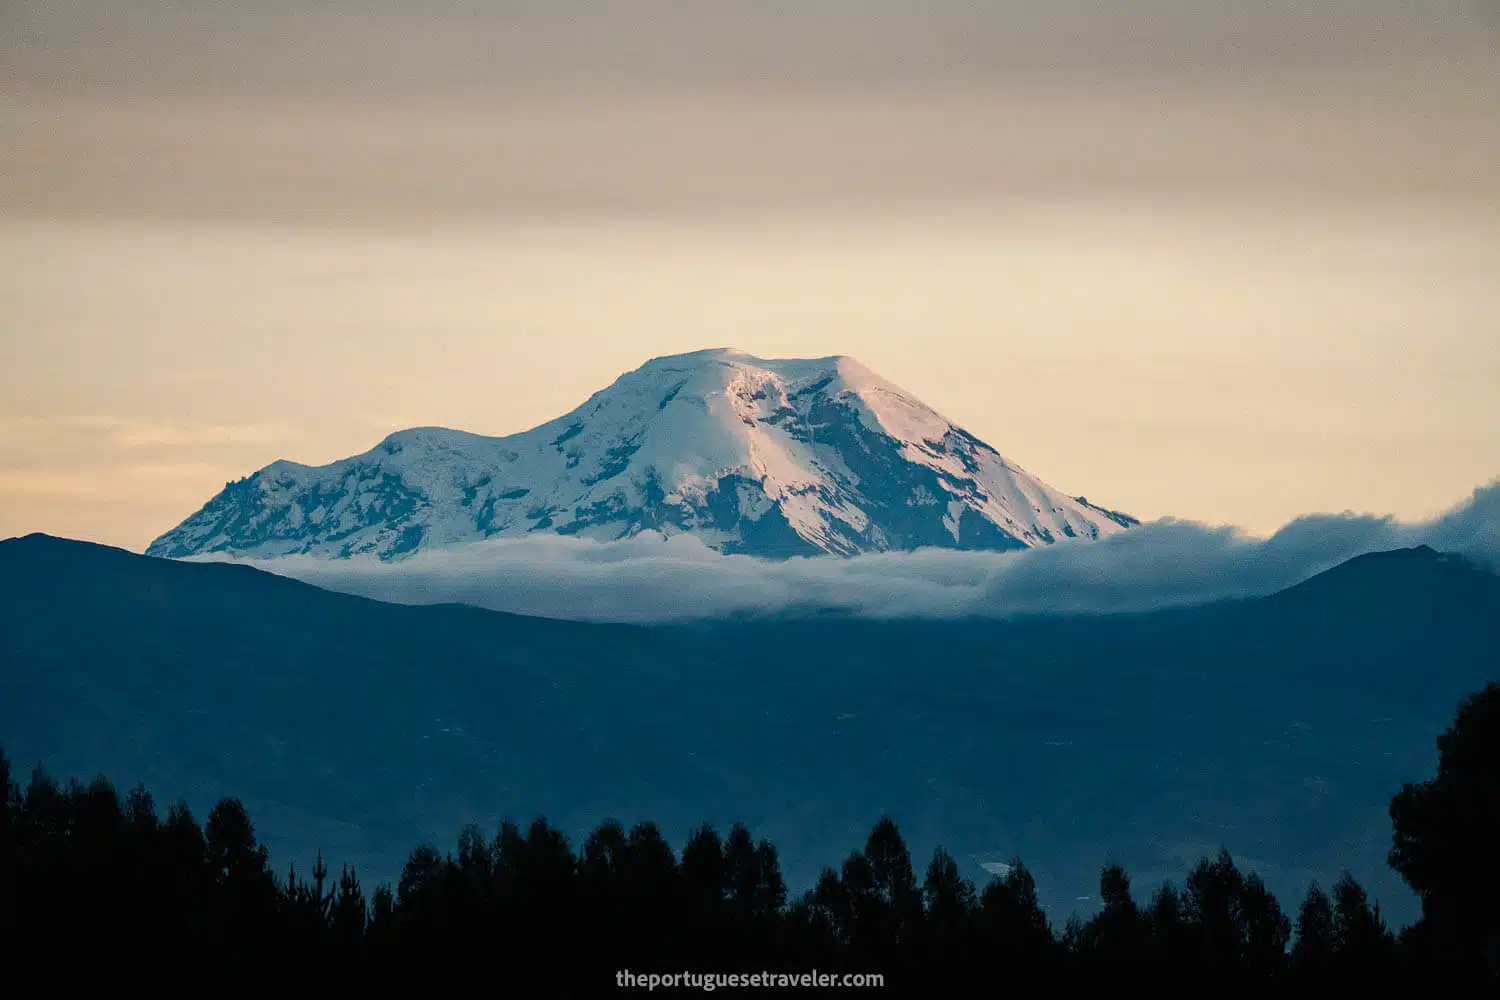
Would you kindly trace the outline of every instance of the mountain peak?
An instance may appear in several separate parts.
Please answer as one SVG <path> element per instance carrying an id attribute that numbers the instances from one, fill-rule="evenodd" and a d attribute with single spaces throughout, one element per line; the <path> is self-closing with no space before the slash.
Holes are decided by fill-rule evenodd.
<path id="1" fill-rule="evenodd" d="M 849 356 L 765 360 L 738 349 L 723 347 L 655 358 L 621 376 L 570 413 L 523 433 L 494 438 L 433 426 L 396 431 L 365 454 L 317 468 L 281 461 L 227 488 L 196 514 L 151 545 L 150 553 L 175 557 L 219 550 L 266 556 L 307 553 L 338 557 L 370 552 L 384 558 L 482 539 L 551 532 L 608 540 L 650 531 L 665 535 L 688 532 L 720 551 L 774 557 L 929 547 L 1008 549 L 1099 537 L 1134 525 L 1133 519 L 1069 496 L 1041 482 L 910 394 Z"/>
<path id="2" fill-rule="evenodd" d="M 693 351 L 655 357 L 650 359 L 640 366 L 642 369 L 667 366 L 676 367 L 724 360 L 755 359 L 747 352 L 738 347 L 722 347 L 701 349 Z"/>
<path id="3" fill-rule="evenodd" d="M 830 376 L 843 379 L 847 384 L 842 388 L 853 388 L 875 384 L 888 385 L 857 359 L 847 355 L 836 355 L 810 359 L 788 358 L 763 358 L 734 347 L 724 347 L 664 356 L 654 358 L 620 378 L 624 379 L 634 376 L 653 376 L 686 372 L 719 374 L 711 377 L 733 377 L 724 373 L 735 373 L 755 380 L 759 376 L 771 375 L 793 383 L 804 383 Z"/>
<path id="4" fill-rule="evenodd" d="M 723 365 L 778 371 L 784 368 L 791 368 L 801 372 L 828 372 L 841 371 L 878 379 L 870 369 L 850 355 L 833 355 L 815 358 L 764 358 L 735 347 L 719 347 L 656 357 L 645 362 L 634 371 L 673 371 Z"/>

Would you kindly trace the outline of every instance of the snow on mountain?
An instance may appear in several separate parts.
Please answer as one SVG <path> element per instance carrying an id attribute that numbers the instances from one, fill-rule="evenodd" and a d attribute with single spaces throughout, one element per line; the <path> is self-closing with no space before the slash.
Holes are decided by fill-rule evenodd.
<path id="1" fill-rule="evenodd" d="M 767 361 L 730 348 L 658 358 L 621 377 L 569 414 L 520 434 L 492 438 L 438 427 L 395 432 L 366 454 L 316 468 L 281 460 L 232 484 L 147 550 L 152 555 L 175 557 L 225 551 L 258 557 L 304 553 L 340 558 L 369 552 L 388 560 L 415 551 L 543 531 L 611 540 L 644 532 L 692 532 L 719 551 L 774 557 L 919 548 L 1010 549 L 1043 545 L 1068 537 L 1093 539 L 1124 530 L 1137 521 L 1049 487 L 905 392 L 848 357 Z"/>

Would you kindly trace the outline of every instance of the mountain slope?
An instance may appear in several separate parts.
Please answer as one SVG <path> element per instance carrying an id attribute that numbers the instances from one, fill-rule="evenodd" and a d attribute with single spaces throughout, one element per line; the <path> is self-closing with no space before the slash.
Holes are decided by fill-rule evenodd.
<path id="1" fill-rule="evenodd" d="M 575 837 L 606 817 L 657 820 L 676 845 L 698 823 L 742 820 L 777 843 L 792 887 L 806 887 L 887 811 L 900 823 L 920 861 L 940 841 L 980 880 L 979 861 L 1023 856 L 1056 918 L 1091 905 L 1100 863 L 1114 859 L 1150 888 L 1223 844 L 1261 874 L 1289 907 L 1315 877 L 1328 885 L 1347 865 L 1397 920 L 1414 914 L 1414 902 L 1383 864 L 1391 833 L 1385 806 L 1402 783 L 1431 773 L 1435 743 L 1460 697 L 1494 677 L 1500 664 L 1500 578 L 1423 550 L 1366 556 L 1273 597 L 1144 615 L 1016 621 L 875 621 L 825 618 L 653 628 L 532 619 L 455 606 L 403 607 L 328 592 L 240 565 L 184 563 L 37 536 L 0 543 L 0 742 L 22 770 L 38 760 L 56 775 L 107 773 L 126 786 L 143 779 L 163 803 L 185 796 L 200 817 L 218 795 L 241 795 L 278 860 L 355 862 L 367 884 L 397 875 L 406 852 L 423 839 L 446 848 L 462 824 L 545 814 Z"/>
<path id="2" fill-rule="evenodd" d="M 865 552 L 931 546 L 996 549 L 1036 546 L 1071 537 L 1092 539 L 1123 530 L 1136 521 L 1051 488 L 851 358 L 766 361 L 729 348 L 656 359 L 625 375 L 567 415 L 522 434 L 495 438 L 435 427 L 397 432 L 366 454 L 317 468 L 281 461 L 227 487 L 201 510 L 153 543 L 148 554 L 175 557 L 223 551 L 262 556 L 308 553 L 337 557 L 373 552 L 383 558 L 480 539 L 547 531 L 611 540 L 645 531 L 695 533 L 714 549 L 768 557 Z"/>

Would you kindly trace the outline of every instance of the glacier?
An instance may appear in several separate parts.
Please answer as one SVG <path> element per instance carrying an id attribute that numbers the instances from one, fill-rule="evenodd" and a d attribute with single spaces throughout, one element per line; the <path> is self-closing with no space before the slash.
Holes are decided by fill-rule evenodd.
<path id="1" fill-rule="evenodd" d="M 603 540 L 689 532 L 719 552 L 774 558 L 939 548 L 998 550 L 1034 548 L 1066 539 L 1098 539 L 1138 525 L 1134 518 L 1066 494 L 1040 481 L 920 401 L 848 356 L 767 360 L 730 347 L 655 358 L 596 393 L 570 413 L 520 434 L 491 437 L 431 426 L 395 432 L 365 454 L 317 467 L 281 460 L 227 486 L 201 509 L 152 543 L 146 553 L 172 559 L 218 552 L 266 558 L 298 554 L 339 558 L 372 555 L 384 560 L 486 539 L 546 532 Z"/>

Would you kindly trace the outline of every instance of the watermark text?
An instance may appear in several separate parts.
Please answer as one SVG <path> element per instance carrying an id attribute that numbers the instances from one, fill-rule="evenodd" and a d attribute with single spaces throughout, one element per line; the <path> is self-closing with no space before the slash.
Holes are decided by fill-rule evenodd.
<path id="1" fill-rule="evenodd" d="M 809 987 L 838 988 L 884 987 L 884 975 L 876 973 L 829 973 L 815 971 L 799 972 L 710 973 L 688 971 L 671 973 L 639 973 L 624 970 L 616 972 L 616 985 L 621 988 L 643 989 L 649 991 L 660 989 L 692 989 L 708 992 L 723 988 L 805 988 Z"/>

